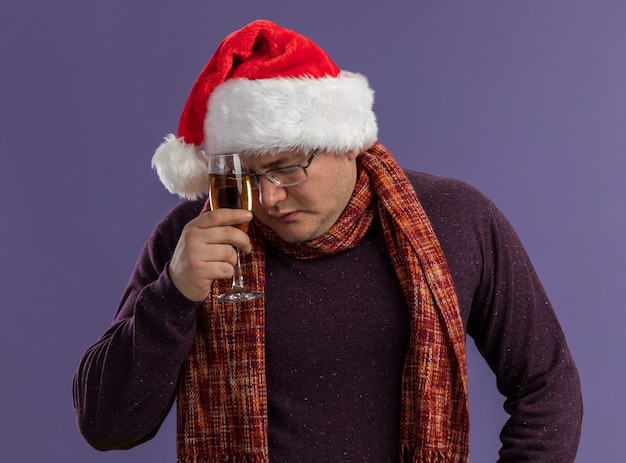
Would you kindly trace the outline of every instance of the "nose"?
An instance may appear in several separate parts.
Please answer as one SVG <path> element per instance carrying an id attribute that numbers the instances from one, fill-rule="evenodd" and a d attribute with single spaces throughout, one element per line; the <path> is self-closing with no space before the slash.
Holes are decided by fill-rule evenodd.
<path id="1" fill-rule="evenodd" d="M 271 208 L 279 202 L 285 199 L 287 193 L 285 188 L 278 186 L 274 184 L 262 175 L 259 179 L 258 192 L 258 199 L 260 204 L 265 208 Z"/>

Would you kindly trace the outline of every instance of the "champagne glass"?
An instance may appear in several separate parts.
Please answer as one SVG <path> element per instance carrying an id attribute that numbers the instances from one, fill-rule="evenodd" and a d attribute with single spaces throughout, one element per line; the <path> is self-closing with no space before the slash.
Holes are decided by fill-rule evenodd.
<path id="1" fill-rule="evenodd" d="M 236 153 L 209 156 L 209 202 L 211 210 L 222 208 L 243 209 L 252 210 L 252 177 L 242 164 L 240 155 Z M 240 263 L 240 250 L 236 247 L 237 260 L 231 288 L 228 292 L 218 295 L 217 299 L 221 302 L 234 302 L 254 300 L 263 296 L 264 292 L 249 290 L 244 283 Z M 249 222 L 235 225 L 246 233 L 248 229 Z"/>

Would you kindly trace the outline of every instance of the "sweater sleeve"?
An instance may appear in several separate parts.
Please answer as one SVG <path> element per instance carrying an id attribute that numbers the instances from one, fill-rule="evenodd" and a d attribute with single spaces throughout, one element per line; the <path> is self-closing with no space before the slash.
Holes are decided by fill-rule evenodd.
<path id="1" fill-rule="evenodd" d="M 445 255 L 453 277 L 466 330 L 495 375 L 498 389 L 505 396 L 504 409 L 510 415 L 501 432 L 500 463 L 531 462 L 574 462 L 581 430 L 582 404 L 579 376 L 562 330 L 552 306 L 520 240 L 510 223 L 492 202 L 476 189 L 461 181 L 411 172 L 407 172 L 432 223 Z"/>
<path id="2" fill-rule="evenodd" d="M 544 289 L 517 235 L 507 220 L 490 201 L 483 210 L 488 214 L 483 223 L 477 226 L 479 252 L 482 264 L 479 283 L 471 307 L 467 327 L 479 350 L 495 374 L 499 391 L 505 396 L 504 409 L 510 416 L 501 433 L 502 446 L 499 461 L 504 463 L 545 461 L 574 462 L 580 436 L 582 405 L 579 376 L 560 325 Z"/>
<path id="3" fill-rule="evenodd" d="M 75 411 L 80 431 L 89 444 L 100 450 L 121 449 L 133 447 L 153 437 L 168 413 L 174 400 L 180 367 L 193 341 L 195 330 L 195 315 L 197 303 L 188 300 L 175 288 L 167 272 L 167 265 L 184 224 L 194 215 L 187 214 L 190 205 L 183 205 L 176 208 L 155 228 L 140 254 L 111 326 L 84 354 L 74 376 L 73 393 Z"/>

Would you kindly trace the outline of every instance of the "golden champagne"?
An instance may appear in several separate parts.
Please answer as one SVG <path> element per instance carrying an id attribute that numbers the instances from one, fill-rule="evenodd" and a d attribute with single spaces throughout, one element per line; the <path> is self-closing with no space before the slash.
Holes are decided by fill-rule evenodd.
<path id="1" fill-rule="evenodd" d="M 243 209 L 252 210 L 252 188 L 251 177 L 248 175 L 224 174 L 209 174 L 209 194 L 211 207 L 212 211 L 221 208 Z M 249 222 L 240 224 L 236 226 L 245 232 L 247 232 Z"/>

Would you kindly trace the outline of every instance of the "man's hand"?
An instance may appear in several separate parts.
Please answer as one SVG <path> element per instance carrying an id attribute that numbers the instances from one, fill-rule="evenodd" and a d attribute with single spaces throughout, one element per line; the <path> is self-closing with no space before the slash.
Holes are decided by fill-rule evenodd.
<path id="1" fill-rule="evenodd" d="M 215 211 L 205 212 L 189 222 L 183 229 L 169 265 L 169 275 L 176 288 L 187 298 L 194 301 L 203 301 L 208 295 L 212 281 L 216 279 L 226 279 L 232 277 L 237 259 L 235 247 L 239 248 L 242 252 L 249 252 L 251 248 L 251 243 L 248 235 L 235 226 L 252 219 L 252 213 L 244 210 L 226 209 L 219 209 Z"/>

